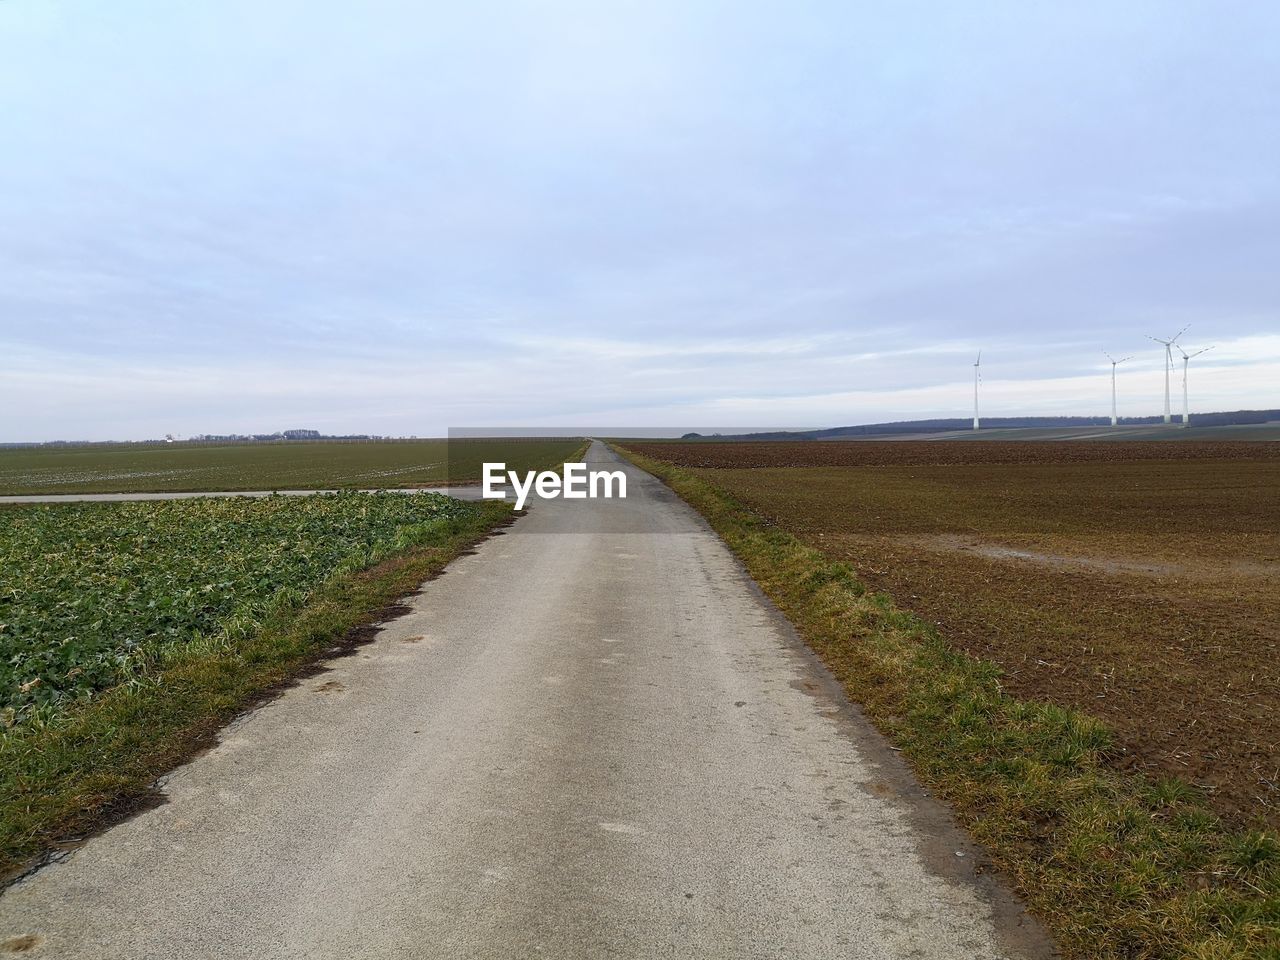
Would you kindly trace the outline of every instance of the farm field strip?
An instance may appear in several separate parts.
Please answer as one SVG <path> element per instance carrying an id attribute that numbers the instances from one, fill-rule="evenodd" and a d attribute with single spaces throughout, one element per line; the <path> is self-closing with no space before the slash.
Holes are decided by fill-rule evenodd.
<path id="1" fill-rule="evenodd" d="M 0 495 L 158 491 L 306 489 L 371 486 L 396 487 L 433 486 L 479 480 L 483 462 L 500 461 L 519 471 L 554 468 L 583 444 L 580 438 L 550 439 L 484 439 L 377 442 L 286 442 L 209 445 L 192 443 L 49 447 L 0 449 Z"/>
<path id="2" fill-rule="evenodd" d="M 962 444 L 904 440 L 810 441 L 763 441 L 741 442 L 713 441 L 622 441 L 626 448 L 686 468 L 839 467 L 868 466 L 961 465 L 991 466 L 998 464 L 1033 463 L 1052 464 L 1226 459 L 1231 460 L 1280 460 L 1280 443 L 1268 442 L 1187 440 L 1175 442 L 1149 441 L 1098 441 L 1044 442 L 971 439 Z"/>
<path id="3" fill-rule="evenodd" d="M 308 497 L 239 498 L 13 508 L 0 511 L 0 565 L 7 571 L 0 598 L 0 719 L 9 727 L 43 711 L 55 710 L 126 680 L 189 647 L 228 644 L 251 633 L 273 609 L 302 605 L 313 590 L 329 578 L 364 567 L 422 538 L 426 532 L 475 514 L 478 507 L 436 494 L 343 493 Z"/>

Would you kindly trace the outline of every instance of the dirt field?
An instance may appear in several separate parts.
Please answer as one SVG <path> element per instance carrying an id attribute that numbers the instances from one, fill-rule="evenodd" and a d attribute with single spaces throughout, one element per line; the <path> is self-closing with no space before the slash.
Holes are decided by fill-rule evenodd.
<path id="1" fill-rule="evenodd" d="M 1239 443 L 967 444 L 859 443 L 628 443 L 629 448 L 692 468 L 805 541 L 855 565 L 862 580 L 933 622 L 952 644 L 1003 666 L 1005 687 L 1017 696 L 1069 704 L 1104 719 L 1119 736 L 1116 764 L 1179 777 L 1204 788 L 1219 811 L 1242 820 L 1280 825 L 1280 445 Z"/>
<path id="2" fill-rule="evenodd" d="M 627 447 L 686 468 L 742 468 L 783 467 L 996 464 L 1176 460 L 1280 460 L 1280 442 L 1206 441 L 1167 442 L 1149 441 L 1077 441 L 1067 442 L 971 441 L 960 444 L 929 441 L 856 441 L 782 442 L 677 442 L 625 442 Z"/>

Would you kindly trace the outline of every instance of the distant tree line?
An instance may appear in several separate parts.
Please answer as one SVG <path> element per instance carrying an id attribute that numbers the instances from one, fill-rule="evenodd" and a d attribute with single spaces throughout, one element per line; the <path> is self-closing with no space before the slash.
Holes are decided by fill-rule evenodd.
<path id="1" fill-rule="evenodd" d="M 185 441 L 177 441 L 171 435 L 162 440 L 158 439 L 118 441 L 64 440 L 17 442 L 0 442 L 0 448 L 73 447 L 96 446 L 132 446 L 163 445 L 177 442 L 194 443 L 227 443 L 319 441 L 370 442 L 414 440 L 418 437 L 390 437 L 379 435 L 356 434 L 342 435 L 328 435 L 315 430 L 297 429 L 267 434 L 204 434 L 196 435 Z"/>
<path id="2" fill-rule="evenodd" d="M 191 437 L 194 442 L 206 442 L 232 441 L 236 442 L 255 441 L 316 440 L 378 440 L 384 438 L 373 435 L 328 435 L 312 429 L 291 429 L 271 434 L 242 435 L 238 434 L 218 435 L 202 434 Z"/>

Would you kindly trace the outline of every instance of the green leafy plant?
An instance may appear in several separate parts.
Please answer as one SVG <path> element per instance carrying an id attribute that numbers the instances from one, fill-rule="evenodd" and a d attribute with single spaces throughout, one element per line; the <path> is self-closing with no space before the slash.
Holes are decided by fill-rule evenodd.
<path id="1" fill-rule="evenodd" d="M 343 493 L 308 497 L 214 498 L 159 502 L 41 506 L 0 512 L 0 692 L 0 721 L 10 727 L 27 723 L 162 665 L 177 653 L 229 644 L 252 634 L 273 611 L 301 606 L 319 585 L 335 576 L 356 570 L 422 539 L 425 531 L 476 511 L 474 506 L 434 494 Z"/>

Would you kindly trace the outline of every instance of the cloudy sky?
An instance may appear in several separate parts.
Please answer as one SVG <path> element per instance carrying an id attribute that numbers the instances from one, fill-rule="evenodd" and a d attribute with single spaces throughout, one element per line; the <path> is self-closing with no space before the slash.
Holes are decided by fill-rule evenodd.
<path id="1" fill-rule="evenodd" d="M 986 413 L 1106 413 L 1110 401 L 1104 350 L 1138 356 L 1121 370 L 1122 413 L 1157 413 L 1162 402 L 1162 355 L 1146 334 L 1169 335 L 1188 323 L 1187 346 L 1219 345 L 1192 365 L 1193 410 L 1280 406 L 1280 4 L 1261 2 L 906 2 L 699 0 L 484 2 L 232 0 L 0 0 L 0 440 L 143 437 L 288 428 L 426 435 L 474 425 L 827 425 L 969 414 L 973 353 L 983 349 Z"/>

